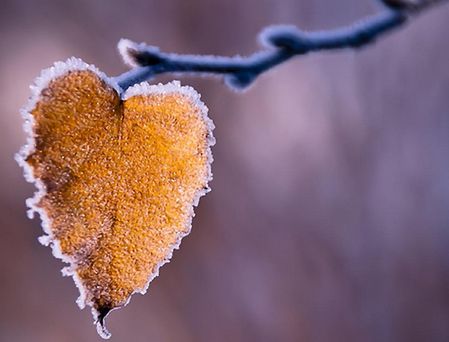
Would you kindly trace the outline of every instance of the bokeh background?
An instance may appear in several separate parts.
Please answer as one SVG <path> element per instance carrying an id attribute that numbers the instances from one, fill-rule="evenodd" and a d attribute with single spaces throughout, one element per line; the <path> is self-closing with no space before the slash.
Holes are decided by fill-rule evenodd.
<path id="1" fill-rule="evenodd" d="M 193 85 L 202 95 L 216 124 L 212 192 L 202 199 L 190 234 L 144 296 L 135 295 L 127 307 L 111 314 L 108 321 L 113 341 L 307 341 L 314 342 L 449 341 L 449 43 L 449 5 L 429 11 L 404 28 L 364 50 L 314 54 L 290 62 L 261 77 L 251 89 L 241 95 L 230 91 L 217 79 L 183 78 L 182 83 Z M 41 234 L 39 219 L 27 220 L 24 201 L 33 194 L 34 186 L 26 183 L 12 156 L 25 141 L 19 109 L 30 94 L 28 87 L 43 68 L 75 54 L 112 76 L 126 71 L 116 51 L 116 42 L 123 37 L 160 46 L 163 51 L 230 55 L 251 53 L 258 48 L 255 36 L 266 25 L 280 23 L 294 24 L 308 30 L 331 28 L 348 23 L 378 10 L 375 1 L 281 0 L 169 0 L 159 1 L 65 0 L 0 0 L 0 101 L 1 105 L 0 166 L 0 341 L 99 341 L 88 309 L 80 311 L 74 302 L 79 294 L 71 279 L 60 276 L 63 264 L 36 240 Z M 171 75 L 157 80 L 168 81 Z"/>

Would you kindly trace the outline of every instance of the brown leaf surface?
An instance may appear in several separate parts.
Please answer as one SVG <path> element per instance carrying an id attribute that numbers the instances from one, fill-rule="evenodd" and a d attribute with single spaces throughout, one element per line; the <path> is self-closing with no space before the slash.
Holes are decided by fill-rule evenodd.
<path id="1" fill-rule="evenodd" d="M 33 206 L 40 213 L 55 255 L 71 264 L 67 272 L 73 276 L 81 294 L 78 304 L 82 307 L 86 304 L 92 306 L 94 315 L 100 323 L 99 332 L 105 337 L 109 336 L 103 325 L 104 316 L 112 309 L 125 305 L 134 292 L 144 292 L 161 265 L 168 260 L 182 237 L 189 233 L 194 204 L 208 190 L 207 183 L 210 178 L 210 146 L 213 142 L 212 125 L 206 115 L 206 109 L 192 89 L 173 84 L 154 86 L 137 86 L 126 100 L 122 100 L 116 90 L 92 70 L 71 70 L 50 81 L 40 93 L 31 114 L 34 119 L 33 132 L 35 148 L 22 156 L 41 189 Z"/>

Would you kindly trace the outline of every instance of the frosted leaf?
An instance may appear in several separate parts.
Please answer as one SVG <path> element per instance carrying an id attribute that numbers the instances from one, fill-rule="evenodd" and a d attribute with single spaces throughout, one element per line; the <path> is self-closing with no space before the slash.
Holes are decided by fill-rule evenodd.
<path id="1" fill-rule="evenodd" d="M 210 146 L 214 144 L 212 133 L 213 125 L 207 114 L 207 109 L 196 92 L 191 87 L 181 87 L 179 82 L 149 86 L 146 82 L 129 88 L 124 94 L 114 82 L 96 69 L 77 59 L 71 59 L 64 63 L 56 63 L 54 67 L 46 70 L 36 82 L 30 103 L 22 112 L 26 120 L 25 130 L 29 135 L 27 144 L 15 158 L 24 167 L 26 179 L 36 184 L 38 190 L 33 198 L 26 201 L 31 211 L 39 213 L 45 235 L 38 240 L 43 244 L 51 246 L 54 255 L 70 265 L 63 269 L 63 274 L 72 276 L 80 292 L 77 302 L 80 307 L 90 306 L 100 335 L 105 339 L 110 336 L 104 325 L 105 316 L 112 310 L 126 305 L 133 293 L 145 293 L 150 281 L 159 273 L 159 268 L 171 258 L 174 249 L 178 248 L 182 238 L 190 232 L 194 204 L 209 190 L 207 183 L 211 178 L 210 165 L 212 161 Z"/>

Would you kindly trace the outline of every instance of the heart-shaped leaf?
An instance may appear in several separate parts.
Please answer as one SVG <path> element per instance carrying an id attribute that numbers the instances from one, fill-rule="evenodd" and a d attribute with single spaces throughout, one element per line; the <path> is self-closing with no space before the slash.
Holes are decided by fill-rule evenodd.
<path id="1" fill-rule="evenodd" d="M 80 291 L 79 307 L 91 306 L 99 333 L 106 338 L 110 336 L 104 325 L 104 318 L 109 311 L 127 304 L 131 295 L 136 292 L 145 293 L 149 283 L 158 273 L 159 267 L 170 259 L 173 250 L 179 246 L 182 237 L 189 233 L 194 206 L 209 189 L 207 183 L 211 178 L 210 166 L 213 124 L 207 116 L 207 109 L 191 87 L 182 87 L 176 82 L 165 85 L 150 85 L 144 83 L 131 87 L 124 94 L 114 82 L 94 67 L 74 58 L 44 71 L 36 83 L 29 106 L 22 111 L 26 121 L 25 129 L 29 134 L 28 143 L 17 156 L 18 163 L 24 167 L 27 180 L 35 182 L 38 190 L 34 198 L 27 201 L 31 214 L 35 211 L 40 214 L 46 235 L 39 240 L 43 243 L 52 246 L 54 255 L 70 264 L 63 272 L 72 276 Z"/>

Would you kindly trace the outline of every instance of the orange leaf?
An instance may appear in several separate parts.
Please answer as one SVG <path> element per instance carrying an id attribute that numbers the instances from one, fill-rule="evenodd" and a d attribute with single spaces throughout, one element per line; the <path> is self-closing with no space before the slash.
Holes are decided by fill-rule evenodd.
<path id="1" fill-rule="evenodd" d="M 30 208 L 40 214 L 46 236 L 39 238 L 42 243 L 51 245 L 55 256 L 70 264 L 63 272 L 72 276 L 81 293 L 77 302 L 80 307 L 91 306 L 100 336 L 107 338 L 110 336 L 103 324 L 105 315 L 113 309 L 126 305 L 133 293 L 145 293 L 149 283 L 158 273 L 159 267 L 170 259 L 173 251 L 190 231 L 193 207 L 208 190 L 207 182 L 211 179 L 210 164 L 212 160 L 210 147 L 215 142 L 212 134 L 213 124 L 207 116 L 207 109 L 191 87 L 181 87 L 178 82 L 161 85 L 140 84 L 132 87 L 122 94 L 118 86 L 94 67 L 72 58 L 65 63 L 56 63 L 53 68 L 45 70 L 37 81 L 29 107 L 23 111 L 26 119 L 25 129 L 30 134 L 28 143 L 17 156 L 18 163 L 24 167 L 27 179 L 36 183 L 38 190 L 34 198 L 27 201 Z"/>

